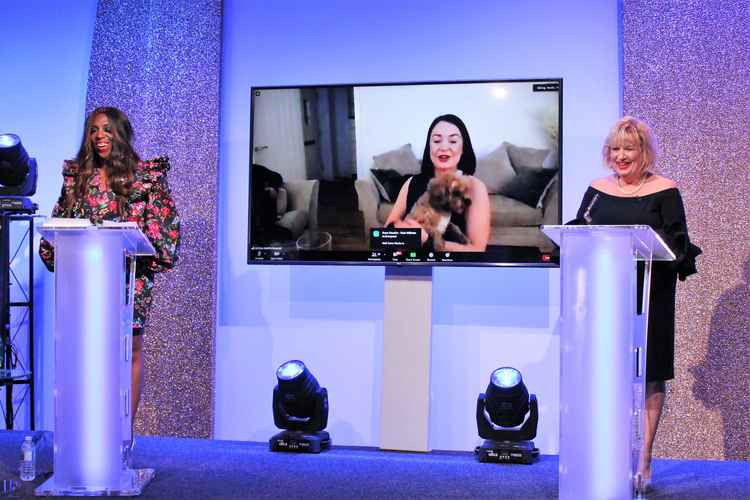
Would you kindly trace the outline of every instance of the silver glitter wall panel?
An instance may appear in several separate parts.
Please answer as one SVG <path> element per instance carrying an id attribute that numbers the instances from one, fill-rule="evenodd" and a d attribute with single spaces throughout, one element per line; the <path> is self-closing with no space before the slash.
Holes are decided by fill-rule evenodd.
<path id="1" fill-rule="evenodd" d="M 172 436 L 211 437 L 213 419 L 216 256 L 216 231 L 220 58 L 221 54 L 221 0 L 99 0 L 91 57 L 86 110 L 105 105 L 120 107 L 131 119 L 136 133 L 136 149 L 143 158 L 167 154 L 172 162 L 169 180 L 182 220 L 181 260 L 175 269 L 157 275 L 155 299 L 145 338 L 145 380 L 143 397 L 136 423 L 136 432 Z"/>
<path id="2" fill-rule="evenodd" d="M 676 379 L 669 384 L 664 418 L 657 436 L 655 455 L 663 457 L 749 459 L 750 455 L 750 257 L 748 205 L 750 201 L 750 4 L 747 0 L 685 1 L 623 0 L 624 55 L 624 111 L 648 121 L 660 141 L 661 156 L 657 166 L 663 174 L 677 181 L 684 199 L 692 239 L 705 251 L 699 259 L 699 273 L 677 284 Z"/>

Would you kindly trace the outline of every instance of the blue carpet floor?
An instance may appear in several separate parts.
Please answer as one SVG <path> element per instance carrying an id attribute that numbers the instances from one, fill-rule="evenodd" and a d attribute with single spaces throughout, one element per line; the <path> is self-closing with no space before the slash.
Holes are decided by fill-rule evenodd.
<path id="1" fill-rule="evenodd" d="M 373 448 L 335 447 L 319 455 L 270 452 L 266 443 L 238 442 L 171 438 L 139 437 L 135 453 L 135 467 L 156 468 L 156 478 L 146 488 L 141 498 L 156 499 L 265 498 L 303 499 L 356 498 L 410 499 L 417 498 L 461 498 L 536 499 L 557 497 L 558 456 L 543 456 L 533 465 L 480 464 L 470 452 L 434 452 L 425 454 L 381 451 Z M 750 462 L 719 461 L 654 460 L 654 490 L 647 498 L 670 499 L 698 498 L 705 499 L 750 499 Z M 0 479 L 18 478 L 17 467 L 23 432 L 1 431 L 0 436 Z M 22 483 L 15 497 L 30 498 L 34 487 L 48 477 L 51 466 L 51 444 L 48 437 L 41 446 L 39 469 L 47 473 L 32 484 Z"/>

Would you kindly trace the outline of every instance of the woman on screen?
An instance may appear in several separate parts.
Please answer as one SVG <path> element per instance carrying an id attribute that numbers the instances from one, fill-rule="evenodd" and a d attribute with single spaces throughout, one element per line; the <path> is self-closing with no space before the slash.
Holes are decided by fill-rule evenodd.
<path id="1" fill-rule="evenodd" d="M 653 262 L 652 269 L 648 326 L 646 374 L 646 406 L 644 444 L 639 461 L 639 467 L 643 488 L 650 487 L 652 450 L 665 399 L 665 383 L 674 377 L 674 337 L 676 281 L 678 277 L 682 280 L 696 272 L 695 259 L 702 251 L 690 242 L 681 195 L 674 181 L 652 172 L 655 159 L 655 146 L 653 136 L 645 123 L 627 115 L 616 122 L 606 138 L 602 153 L 604 162 L 613 172 L 592 182 L 585 194 L 576 220 L 588 224 L 649 225 L 661 235 L 678 258 L 673 262 Z M 643 279 L 643 267 L 638 266 L 639 290 Z"/>
<path id="2" fill-rule="evenodd" d="M 143 332 L 151 304 L 155 273 L 172 268 L 178 259 L 180 232 L 180 220 L 167 183 L 167 172 L 170 167 L 166 157 L 142 161 L 133 149 L 133 129 L 126 115 L 115 107 L 99 107 L 86 118 L 82 140 L 76 158 L 63 163 L 63 184 L 60 196 L 52 212 L 52 217 L 83 218 L 97 224 L 105 220 L 136 222 L 141 230 L 150 240 L 156 251 L 154 257 L 139 257 L 136 267 L 132 347 L 132 381 L 131 414 L 134 421 L 141 394 L 143 375 Z M 54 247 L 42 238 L 39 254 L 49 271 L 54 271 Z"/>
<path id="3" fill-rule="evenodd" d="M 450 113 L 436 117 L 429 127 L 421 165 L 421 172 L 405 182 L 384 225 L 399 228 L 420 228 L 422 244 L 443 251 L 463 251 L 482 252 L 486 250 L 490 233 L 490 207 L 487 189 L 482 181 L 473 176 L 476 169 L 476 158 L 467 128 L 460 118 Z M 447 204 L 453 207 L 449 214 L 450 222 L 447 231 L 444 227 L 446 220 L 439 229 L 428 227 L 423 218 L 417 215 L 420 205 L 428 205 L 429 191 L 438 188 L 441 182 L 450 183 L 453 188 L 446 186 L 446 191 L 452 195 L 459 195 L 463 199 L 448 200 Z"/>

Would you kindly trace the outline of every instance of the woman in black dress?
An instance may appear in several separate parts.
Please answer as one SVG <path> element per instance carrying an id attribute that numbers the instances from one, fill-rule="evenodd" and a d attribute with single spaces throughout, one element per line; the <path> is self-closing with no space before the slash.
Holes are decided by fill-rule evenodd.
<path id="1" fill-rule="evenodd" d="M 652 449 L 665 398 L 666 380 L 674 379 L 674 338 L 676 281 L 696 272 L 695 257 L 701 253 L 700 249 L 690 243 L 682 200 L 675 182 L 651 171 L 655 160 L 655 145 L 653 137 L 647 125 L 635 118 L 627 116 L 616 122 L 606 138 L 602 153 L 604 162 L 614 173 L 593 181 L 585 194 L 578 212 L 577 220 L 590 224 L 627 225 L 648 225 L 661 235 L 677 257 L 674 262 L 654 262 L 652 268 L 648 325 L 646 376 L 646 413 L 644 443 L 639 463 L 639 472 L 646 487 L 650 484 Z M 638 266 L 639 284 L 643 279 L 643 266 Z"/>

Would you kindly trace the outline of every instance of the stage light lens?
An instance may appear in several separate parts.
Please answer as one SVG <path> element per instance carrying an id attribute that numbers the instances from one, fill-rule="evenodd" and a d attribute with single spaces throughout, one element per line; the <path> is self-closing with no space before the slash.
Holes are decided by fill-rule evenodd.
<path id="1" fill-rule="evenodd" d="M 20 137 L 14 134 L 0 134 L 0 148 L 8 148 L 13 147 L 20 143 Z"/>
<path id="2" fill-rule="evenodd" d="M 301 361 L 293 360 L 283 363 L 277 370 L 277 378 L 280 380 L 291 380 L 300 375 L 305 369 L 305 365 Z"/>
<path id="3" fill-rule="evenodd" d="M 284 407 L 290 416 L 302 418 L 309 418 L 313 414 L 315 405 L 315 394 L 320 388 L 316 378 L 312 374 L 302 361 L 296 360 L 291 360 L 282 364 L 277 370 L 278 386 Z"/>
<path id="4" fill-rule="evenodd" d="M 486 394 L 486 404 L 488 413 L 494 424 L 503 427 L 515 427 L 522 423 L 529 408 L 529 394 L 523 382 L 521 374 L 517 369 L 510 367 L 501 367 L 492 372 Z"/>
<path id="5" fill-rule="evenodd" d="M 520 372 L 514 368 L 508 367 L 497 368 L 492 374 L 491 379 L 492 383 L 501 388 L 511 388 L 521 383 L 522 379 Z"/>

